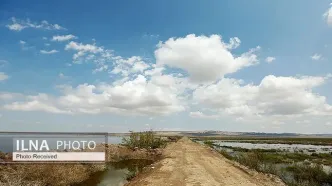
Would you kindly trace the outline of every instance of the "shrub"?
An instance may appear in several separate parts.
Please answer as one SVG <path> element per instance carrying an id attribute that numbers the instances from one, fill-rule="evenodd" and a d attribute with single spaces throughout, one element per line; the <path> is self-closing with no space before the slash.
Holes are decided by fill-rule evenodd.
<path id="1" fill-rule="evenodd" d="M 220 150 L 219 153 L 221 154 L 226 158 L 231 160 L 234 158 L 225 150 Z"/>
<path id="2" fill-rule="evenodd" d="M 326 173 L 321 165 L 312 165 L 314 166 L 308 165 L 303 165 L 299 164 L 301 165 L 294 165 L 289 167 L 288 166 L 286 170 L 292 173 L 296 182 L 300 183 L 303 182 L 307 182 L 312 184 L 313 185 L 323 185 L 332 184 L 331 173 L 329 174 Z"/>
<path id="3" fill-rule="evenodd" d="M 203 142 L 205 145 L 209 145 L 208 146 L 213 148 L 214 144 L 213 141 L 206 140 Z"/>
<path id="4" fill-rule="evenodd" d="M 239 163 L 244 165 L 248 167 L 257 170 L 255 171 L 260 171 L 260 168 L 262 163 L 261 158 L 262 160 L 261 153 L 245 153 L 247 154 L 242 154 L 238 156 L 237 156 L 235 160 L 239 162 Z"/>
<path id="5" fill-rule="evenodd" d="M 132 132 L 131 130 L 129 138 L 123 138 L 122 140 L 122 144 L 127 147 L 132 149 L 139 148 L 150 149 L 161 148 L 165 147 L 166 143 L 165 141 L 160 138 L 162 137 L 156 137 L 153 131 L 139 132 Z"/>

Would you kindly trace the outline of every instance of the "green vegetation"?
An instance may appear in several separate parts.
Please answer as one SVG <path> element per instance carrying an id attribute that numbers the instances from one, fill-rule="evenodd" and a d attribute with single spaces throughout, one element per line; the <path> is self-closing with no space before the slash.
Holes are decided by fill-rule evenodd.
<path id="1" fill-rule="evenodd" d="M 215 146 L 217 145 L 213 143 L 213 141 L 206 140 L 203 142 L 206 146 L 207 145 L 211 147 Z"/>
<path id="2" fill-rule="evenodd" d="M 133 179 L 133 178 L 137 176 L 138 173 L 135 171 L 130 171 L 130 172 L 126 174 L 126 180 L 129 181 Z"/>
<path id="3" fill-rule="evenodd" d="M 306 183 L 306 184 L 311 186 L 330 185 L 332 184 L 332 173 L 326 173 L 321 165 L 312 165 L 314 166 L 308 165 L 294 165 L 286 168 L 286 170 L 292 173 L 294 178 L 294 182 L 290 183 L 292 185 L 301 185 L 297 183 Z"/>
<path id="4" fill-rule="evenodd" d="M 220 150 L 219 153 L 220 153 L 226 158 L 231 160 L 235 159 L 225 150 Z"/>
<path id="5" fill-rule="evenodd" d="M 213 141 L 205 140 L 204 144 L 216 149 L 226 158 L 232 160 L 239 162 L 241 164 L 246 166 L 259 172 L 267 173 L 276 175 L 282 179 L 287 185 L 294 186 L 311 186 L 332 185 L 332 173 L 326 173 L 323 169 L 322 164 L 328 165 L 332 165 L 332 154 L 322 153 L 312 153 L 311 155 L 302 153 L 298 153 L 284 152 L 279 150 L 253 149 L 247 149 L 236 147 L 223 146 L 213 143 Z M 232 153 L 228 152 L 226 149 L 230 150 Z M 277 166 L 279 165 L 285 165 L 283 166 Z"/>
<path id="6" fill-rule="evenodd" d="M 241 153 L 240 155 L 234 157 L 227 155 L 225 156 L 225 151 L 222 151 L 221 154 L 227 158 L 239 162 L 239 163 L 257 171 L 260 172 L 272 174 L 279 176 L 286 184 L 294 186 L 304 186 L 302 185 L 318 186 L 332 184 L 332 173 L 327 174 L 323 169 L 321 165 L 315 164 L 311 165 L 310 163 L 306 164 L 291 164 L 291 166 L 286 167 L 285 170 L 281 169 L 278 170 L 276 163 L 286 162 L 282 158 L 282 156 L 274 156 L 274 154 L 258 152 Z M 285 174 L 286 172 L 294 177 L 292 179 L 286 178 Z M 297 157 L 295 156 L 291 156 L 292 158 Z"/>
<path id="7" fill-rule="evenodd" d="M 123 143 L 122 144 L 127 147 L 131 149 L 139 148 L 148 149 L 164 148 L 166 145 L 166 141 L 162 140 L 161 137 L 157 137 L 153 131 L 139 132 L 133 132 L 131 131 L 129 136 L 128 138 L 124 138 L 122 139 Z"/>

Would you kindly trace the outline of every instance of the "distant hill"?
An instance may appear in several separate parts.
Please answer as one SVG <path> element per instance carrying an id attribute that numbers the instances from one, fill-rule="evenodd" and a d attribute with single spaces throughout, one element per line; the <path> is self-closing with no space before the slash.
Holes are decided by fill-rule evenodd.
<path id="1" fill-rule="evenodd" d="M 232 136 L 243 137 L 247 136 L 258 137 L 332 137 L 332 134 L 310 134 L 290 133 L 274 133 L 254 132 L 237 132 L 219 131 L 208 130 L 204 131 L 157 131 L 158 134 L 165 135 L 172 135 L 191 136 Z"/>

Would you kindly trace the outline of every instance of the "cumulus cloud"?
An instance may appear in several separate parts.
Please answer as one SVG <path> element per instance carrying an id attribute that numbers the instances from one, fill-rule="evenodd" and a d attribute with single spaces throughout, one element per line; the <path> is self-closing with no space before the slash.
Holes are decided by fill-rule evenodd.
<path id="1" fill-rule="evenodd" d="M 332 115 L 332 106 L 327 103 L 325 97 L 314 93 L 312 89 L 323 84 L 328 77 L 312 77 L 308 76 L 300 77 L 278 77 L 271 75 L 264 77 L 260 84 L 258 85 L 249 84 L 243 85 L 243 82 L 235 79 L 229 79 L 225 78 L 214 84 L 201 86 L 194 91 L 193 95 L 193 99 L 203 105 L 220 112 L 237 116 L 251 116 L 253 115 L 260 116 L 297 115 Z"/>
<path id="2" fill-rule="evenodd" d="M 268 57 L 264 60 L 268 63 L 271 63 L 275 60 L 277 59 L 274 57 L 268 56 L 270 57 Z"/>
<path id="3" fill-rule="evenodd" d="M 324 18 L 326 22 L 329 26 L 332 26 L 332 4 L 331 2 L 330 7 L 323 15 Z"/>
<path id="4" fill-rule="evenodd" d="M 60 41 L 58 42 L 66 41 L 74 39 L 77 39 L 77 37 L 71 34 L 67 35 L 57 35 L 52 37 L 52 41 Z"/>
<path id="5" fill-rule="evenodd" d="M 53 50 L 48 51 L 46 50 L 40 50 L 40 53 L 43 54 L 53 54 L 59 52 L 59 51 L 53 49 Z"/>
<path id="6" fill-rule="evenodd" d="M 192 34 L 182 38 L 171 38 L 164 42 L 160 42 L 156 51 L 155 52 L 156 62 L 158 66 L 166 65 L 170 67 L 179 68 L 184 70 L 189 73 L 191 80 L 195 82 L 205 82 L 214 81 L 224 76 L 224 75 L 233 73 L 241 69 L 258 63 L 257 55 L 255 54 L 259 47 L 252 49 L 247 52 L 237 56 L 233 55 L 230 50 L 239 46 L 241 41 L 237 38 L 231 39 L 229 44 L 223 42 L 221 36 L 217 35 L 205 36 L 197 36 Z"/>
<path id="7" fill-rule="evenodd" d="M 107 71 L 112 77 L 112 81 L 95 84 L 81 84 L 75 87 L 69 86 L 59 86 L 60 92 L 57 96 L 46 94 L 40 94 L 20 97 L 20 100 L 13 99 L 7 100 L 4 108 L 9 110 L 40 111 L 65 114 L 78 114 L 83 113 L 92 114 L 105 113 L 147 115 L 167 115 L 193 109 L 192 105 L 202 110 L 194 112 L 189 112 L 189 116 L 194 118 L 215 119 L 226 116 L 230 116 L 238 121 L 262 121 L 262 118 L 270 118 L 271 124 L 278 126 L 283 122 L 288 123 L 283 118 L 296 117 L 292 123 L 304 120 L 298 117 L 306 115 L 313 116 L 332 115 L 332 106 L 328 104 L 325 97 L 314 92 L 315 88 L 323 85 L 330 76 L 305 76 L 287 77 L 270 75 L 266 76 L 258 83 L 247 83 L 243 80 L 231 78 L 224 76 L 258 63 L 257 51 L 259 47 L 240 54 L 234 54 L 233 49 L 239 47 L 241 42 L 240 38 L 231 38 L 228 43 L 223 42 L 220 35 L 202 36 L 189 35 L 183 38 L 171 38 L 159 44 L 155 52 L 156 61 L 155 65 L 141 56 L 123 57 L 114 55 L 113 51 L 94 44 L 85 44 L 73 41 L 66 45 L 65 50 L 74 51 L 73 60 L 95 63 L 96 67 L 93 72 Z M 59 77 L 65 77 L 60 72 Z M 214 114 L 209 114 L 200 111 L 209 112 Z"/>
<path id="8" fill-rule="evenodd" d="M 104 112 L 108 112 L 121 114 L 154 115 L 165 115 L 182 111 L 185 109 L 180 102 L 176 93 L 171 89 L 154 84 L 143 76 L 139 75 L 135 79 L 127 81 L 121 84 L 115 85 L 104 84 L 99 86 L 84 84 L 79 85 L 75 88 L 68 86 L 63 86 L 62 91 L 63 95 L 57 98 L 44 94 L 40 94 L 36 96 L 28 96 L 25 101 L 6 104 L 4 108 L 11 110 L 36 111 L 40 111 L 40 110 L 48 112 L 69 114 L 82 113 L 95 114 Z"/>
<path id="9" fill-rule="evenodd" d="M 48 30 L 61 30 L 66 29 L 61 26 L 57 24 L 51 24 L 44 20 L 39 23 L 35 23 L 30 21 L 30 19 L 23 20 L 17 19 L 14 17 L 11 18 L 12 23 L 5 26 L 9 29 L 15 31 L 20 31 L 27 28 L 43 29 Z"/>
<path id="10" fill-rule="evenodd" d="M 3 72 L 0 72 L 0 82 L 8 79 L 10 77 L 8 75 Z"/>
<path id="11" fill-rule="evenodd" d="M 313 60 L 317 60 L 315 61 L 322 59 L 322 56 L 321 55 L 316 53 L 317 54 L 312 55 L 311 58 Z"/>

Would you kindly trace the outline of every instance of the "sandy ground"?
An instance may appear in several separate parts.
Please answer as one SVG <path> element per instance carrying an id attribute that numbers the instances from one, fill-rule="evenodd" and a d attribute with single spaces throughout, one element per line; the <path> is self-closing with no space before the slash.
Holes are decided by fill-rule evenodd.
<path id="1" fill-rule="evenodd" d="M 277 186 L 286 185 L 277 178 L 252 171 L 247 171 L 237 166 L 232 162 L 228 160 L 218 153 L 205 146 L 192 142 L 187 138 L 183 138 L 176 143 L 168 145 L 164 152 L 165 158 L 153 165 L 152 170 L 141 173 L 127 185 L 132 186 L 145 186 L 149 185 L 154 186 L 164 186 L 168 185 L 179 186 L 248 186 Z"/>

